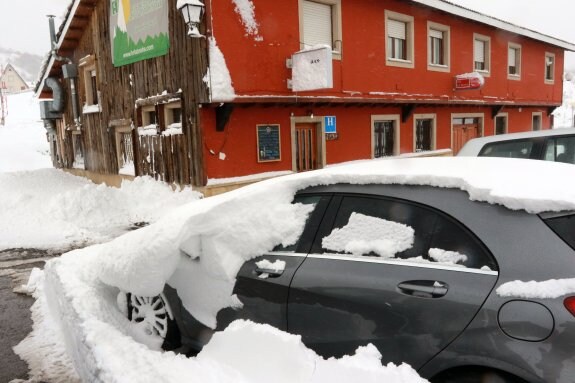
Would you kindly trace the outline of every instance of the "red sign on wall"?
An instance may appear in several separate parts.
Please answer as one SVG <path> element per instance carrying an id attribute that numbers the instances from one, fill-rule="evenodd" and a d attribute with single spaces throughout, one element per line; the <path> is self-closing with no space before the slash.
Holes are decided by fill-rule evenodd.
<path id="1" fill-rule="evenodd" d="M 480 89 L 484 83 L 484 79 L 482 75 L 476 72 L 473 73 L 458 75 L 455 78 L 455 90 L 467 90 Z"/>

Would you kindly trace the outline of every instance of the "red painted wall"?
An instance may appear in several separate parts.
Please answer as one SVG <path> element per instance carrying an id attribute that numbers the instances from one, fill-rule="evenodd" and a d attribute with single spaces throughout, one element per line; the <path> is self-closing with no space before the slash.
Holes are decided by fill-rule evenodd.
<path id="1" fill-rule="evenodd" d="M 307 116 L 312 110 L 315 116 L 337 116 L 338 140 L 326 141 L 326 163 L 331 164 L 354 160 L 371 158 L 371 115 L 401 114 L 400 107 L 350 107 L 346 108 L 324 107 L 314 107 L 311 111 L 309 107 L 267 107 L 252 106 L 235 108 L 224 132 L 217 132 L 215 126 L 215 108 L 203 107 L 201 118 L 204 137 L 204 153 L 207 175 L 211 179 L 235 177 L 268 172 L 292 170 L 291 141 L 291 116 Z M 451 107 L 440 106 L 434 107 L 417 108 L 416 114 L 436 114 L 436 149 L 451 148 L 451 123 L 452 113 L 482 113 L 484 117 L 484 135 L 494 135 L 494 122 L 491 116 L 491 107 L 481 107 L 457 106 Z M 279 124 L 281 139 L 281 161 L 257 163 L 257 149 L 256 128 L 257 124 Z M 542 126 L 545 130 L 550 127 L 550 120 L 544 108 L 505 108 L 501 111 L 508 114 L 509 132 L 531 130 L 532 112 L 542 112 Z M 414 116 L 400 123 L 400 153 L 409 153 L 414 151 L 413 144 Z M 225 160 L 220 159 L 219 153 L 225 153 Z"/>
<path id="2" fill-rule="evenodd" d="M 420 98 L 439 97 L 443 100 L 479 100 L 491 102 L 497 99 L 531 102 L 560 104 L 562 97 L 563 50 L 531 39 L 519 36 L 405 1 L 395 0 L 342 0 L 343 56 L 341 60 L 334 60 L 334 89 L 318 92 L 301 92 L 300 95 L 323 95 L 347 97 L 353 92 L 369 98 L 369 92 L 383 92 L 416 95 Z M 212 0 L 211 5 L 213 34 L 226 59 L 236 93 L 240 95 L 295 95 L 287 87 L 287 79 L 291 77 L 291 70 L 286 68 L 285 60 L 300 49 L 298 0 L 271 1 L 267 0 L 252 0 L 255 7 L 255 17 L 259 24 L 259 38 L 247 35 L 239 16 L 234 10 L 233 2 Z M 415 20 L 415 69 L 410 69 L 385 66 L 385 9 L 414 16 Z M 491 74 L 482 90 L 456 92 L 452 89 L 454 75 L 473 71 L 473 33 L 491 36 Z M 451 26 L 451 69 L 449 73 L 427 71 L 427 20 Z M 521 81 L 507 80 L 507 49 L 509 41 L 522 44 L 522 66 Z M 555 85 L 544 84 L 545 52 L 556 54 Z"/>

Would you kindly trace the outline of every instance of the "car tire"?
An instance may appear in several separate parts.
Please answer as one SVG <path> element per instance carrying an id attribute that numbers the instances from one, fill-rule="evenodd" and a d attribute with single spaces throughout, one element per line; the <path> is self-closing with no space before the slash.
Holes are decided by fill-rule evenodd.
<path id="1" fill-rule="evenodd" d="M 139 296 L 131 293 L 126 293 L 127 313 L 128 320 L 137 327 L 141 328 L 148 339 L 154 339 L 154 343 L 161 343 L 161 349 L 168 351 L 176 349 L 181 346 L 181 335 L 168 303 L 163 294 L 152 297 Z"/>
<path id="2" fill-rule="evenodd" d="M 460 368 L 443 373 L 429 381 L 433 383 L 528 383 L 522 379 L 503 372 L 481 368 L 467 367 L 469 368 Z"/>

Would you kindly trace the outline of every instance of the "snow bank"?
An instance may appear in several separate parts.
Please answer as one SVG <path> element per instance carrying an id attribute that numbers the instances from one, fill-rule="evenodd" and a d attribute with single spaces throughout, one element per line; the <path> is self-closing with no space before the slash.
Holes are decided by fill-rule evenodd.
<path id="1" fill-rule="evenodd" d="M 115 307 L 115 289 L 101 284 L 82 286 L 81 281 L 85 276 L 67 275 L 65 280 L 60 280 L 52 268 L 59 266 L 52 264 L 43 272 L 36 270 L 28 288 L 33 290 L 37 300 L 33 307 L 34 331 L 15 348 L 15 352 L 29 362 L 32 381 L 49 381 L 55 383 L 73 383 L 83 381 L 108 383 L 185 382 L 220 383 L 224 382 L 245 383 L 268 383 L 271 377 L 278 383 L 306 382 L 313 383 L 328 382 L 332 383 L 356 381 L 367 382 L 412 383 L 426 382 L 408 365 L 381 364 L 381 356 L 374 346 L 360 347 L 354 356 L 325 360 L 303 345 L 299 336 L 291 335 L 269 326 L 245 321 L 235 321 L 225 331 L 215 334 L 210 342 L 196 358 L 189 358 L 169 352 L 164 353 L 151 350 L 133 340 L 128 321 Z M 69 257 L 82 258 L 79 253 Z M 74 363 L 77 373 L 70 367 Z"/>
<path id="2" fill-rule="evenodd" d="M 133 181 L 124 181 L 121 188 L 116 188 L 93 184 L 88 180 L 53 168 L 32 171 L 5 173 L 0 174 L 0 250 L 19 247 L 36 248 L 60 248 L 76 244 L 95 243 L 109 240 L 123 233 L 136 223 L 156 221 L 165 214 L 188 202 L 198 199 L 202 196 L 189 188 L 174 192 L 170 186 L 147 177 L 137 178 Z"/>

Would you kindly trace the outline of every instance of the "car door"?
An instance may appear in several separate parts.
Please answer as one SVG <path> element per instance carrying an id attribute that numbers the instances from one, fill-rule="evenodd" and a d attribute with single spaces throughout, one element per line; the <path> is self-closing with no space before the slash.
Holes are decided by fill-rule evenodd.
<path id="1" fill-rule="evenodd" d="M 295 272 L 308 254 L 319 225 L 330 200 L 331 196 L 327 194 L 321 195 L 301 195 L 295 197 L 294 203 L 313 204 L 315 209 L 310 213 L 302 234 L 296 243 L 288 247 L 278 246 L 273 251 L 244 263 L 237 275 L 234 293 L 242 303 L 242 307 L 238 309 L 227 308 L 220 311 L 217 318 L 218 329 L 224 329 L 233 321 L 237 319 L 245 319 L 260 323 L 266 323 L 283 330 L 287 330 L 287 305 L 289 286 Z"/>
<path id="2" fill-rule="evenodd" d="M 294 276 L 289 295 L 288 314 L 288 331 L 302 335 L 303 342 L 324 357 L 355 353 L 357 347 L 373 343 L 383 355 L 383 362 L 407 362 L 417 369 L 448 345 L 471 321 L 497 281 L 497 265 L 491 255 L 472 233 L 457 221 L 434 209 L 403 200 L 356 195 L 335 196 L 323 219 L 327 224 L 320 229 L 311 251 Z"/>

